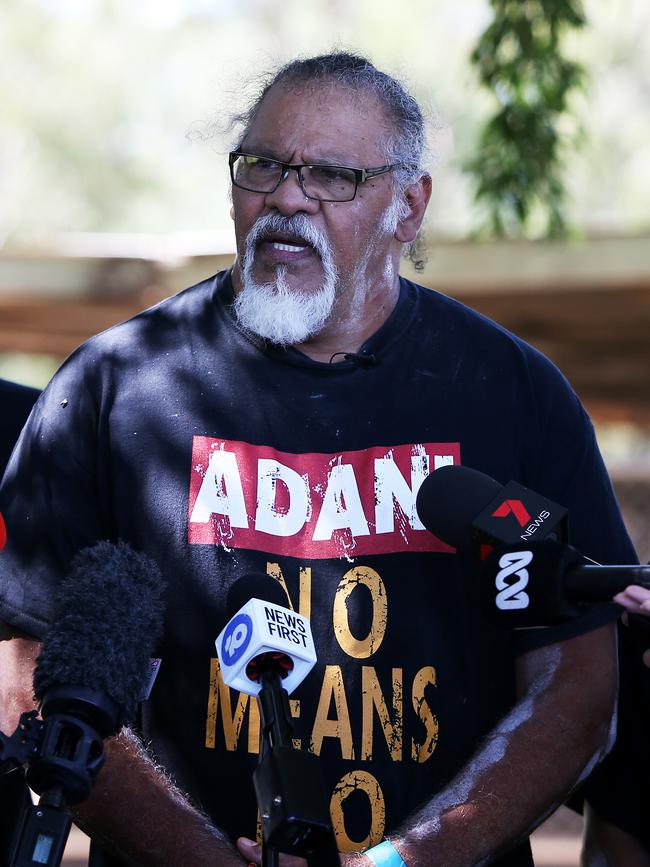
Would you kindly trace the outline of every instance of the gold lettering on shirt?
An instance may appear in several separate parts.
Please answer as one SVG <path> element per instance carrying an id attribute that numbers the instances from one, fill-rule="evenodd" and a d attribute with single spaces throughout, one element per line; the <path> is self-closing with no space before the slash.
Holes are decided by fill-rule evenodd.
<path id="1" fill-rule="evenodd" d="M 333 621 L 334 633 L 341 648 L 350 656 L 358 659 L 370 657 L 377 652 L 384 638 L 387 622 L 387 600 L 385 586 L 379 574 L 372 568 L 365 566 L 351 568 L 342 578 L 335 594 L 333 610 Z M 356 638 L 350 630 L 348 616 L 348 604 L 354 591 L 360 585 L 367 587 L 371 594 L 373 610 L 372 623 L 369 634 L 363 638 Z"/>
<path id="2" fill-rule="evenodd" d="M 248 723 L 248 741 L 247 746 L 249 754 L 259 754 L 261 732 L 260 723 L 260 715 L 258 703 L 256 699 L 250 699 L 248 707 L 249 712 Z"/>
<path id="3" fill-rule="evenodd" d="M 308 619 L 311 617 L 311 588 L 312 572 L 311 567 L 300 567 L 299 572 L 299 603 L 298 612 Z M 288 607 L 292 610 L 296 610 L 289 593 L 283 573 L 279 564 L 267 562 L 266 570 L 268 575 L 278 581 L 283 588 L 287 596 L 288 602 Z"/>
<path id="4" fill-rule="evenodd" d="M 243 693 L 239 693 L 236 703 L 234 713 L 232 709 L 230 689 L 222 680 L 219 662 L 217 658 L 211 658 L 210 665 L 210 678 L 206 724 L 206 737 L 205 746 L 214 750 L 216 741 L 216 727 L 219 705 L 221 709 L 221 716 L 226 747 L 230 751 L 236 750 L 246 710 L 249 704 L 249 696 Z M 259 716 L 257 725 L 259 741 Z"/>
<path id="5" fill-rule="evenodd" d="M 412 740 L 411 755 L 413 760 L 422 763 L 426 762 L 431 756 L 436 748 L 438 742 L 439 726 L 437 717 L 432 711 L 425 698 L 425 688 L 429 685 L 436 686 L 436 669 L 428 665 L 419 670 L 415 676 L 412 688 L 412 705 L 417 715 L 425 728 L 425 740 L 419 744 L 414 739 Z"/>
<path id="6" fill-rule="evenodd" d="M 324 676 L 309 747 L 310 751 L 320 756 L 324 737 L 330 737 L 340 739 L 342 759 L 354 759 L 354 753 L 349 712 L 343 682 L 342 672 L 340 666 L 328 665 L 325 669 Z M 329 719 L 329 711 L 333 699 L 336 715 L 335 719 Z"/>
<path id="7" fill-rule="evenodd" d="M 391 757 L 394 762 L 402 760 L 403 705 L 402 668 L 392 668 L 392 720 L 374 667 L 362 666 L 362 721 L 361 760 L 369 760 L 373 758 L 373 739 L 374 717 L 373 710 L 376 710 Z"/>
<path id="8" fill-rule="evenodd" d="M 290 699 L 289 702 L 290 710 L 292 719 L 300 719 L 300 699 Z M 293 747 L 296 749 L 301 749 L 301 738 L 293 738 L 292 741 Z"/>
<path id="9" fill-rule="evenodd" d="M 359 851 L 378 844 L 383 839 L 385 824 L 385 803 L 382 791 L 378 782 L 372 774 L 361 770 L 355 770 L 343 776 L 334 789 L 330 804 L 330 813 L 337 843 L 338 850 L 342 852 L 350 852 Z M 344 802 L 353 792 L 358 790 L 364 792 L 368 798 L 371 810 L 371 825 L 368 835 L 362 840 L 354 840 L 349 837 L 345 825 L 345 819 L 343 807 Z"/>
<path id="10" fill-rule="evenodd" d="M 263 830 L 261 814 L 258 808 L 257 812 L 256 829 L 256 844 L 261 845 L 263 841 Z"/>

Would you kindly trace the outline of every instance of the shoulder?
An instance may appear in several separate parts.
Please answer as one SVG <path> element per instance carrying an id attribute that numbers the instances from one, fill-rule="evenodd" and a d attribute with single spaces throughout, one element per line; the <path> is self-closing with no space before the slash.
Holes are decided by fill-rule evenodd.
<path id="1" fill-rule="evenodd" d="M 62 364 L 50 382 L 39 402 L 39 419 L 48 422 L 61 415 L 60 409 L 65 407 L 67 416 L 73 416 L 72 407 L 89 418 L 97 418 L 100 406 L 108 405 L 118 386 L 137 377 L 142 381 L 141 375 L 147 368 L 153 376 L 166 376 L 170 365 L 174 364 L 179 352 L 189 347 L 193 338 L 215 320 L 219 294 L 228 272 L 221 272 L 92 337 L 79 346 Z"/>
<path id="2" fill-rule="evenodd" d="M 95 351 L 108 352 L 112 350 L 128 351 L 135 341 L 145 338 L 149 339 L 149 343 L 137 347 L 140 352 L 146 349 L 155 349 L 157 342 L 163 341 L 171 335 L 176 335 L 175 343 L 178 343 L 178 329 L 190 325 L 195 328 L 200 328 L 206 316 L 218 301 L 219 290 L 227 276 L 227 272 L 221 272 L 180 292 L 137 314 L 124 322 L 119 323 L 89 339 L 83 346 Z"/>
<path id="3" fill-rule="evenodd" d="M 229 272 L 221 272 L 178 293 L 90 338 L 78 347 L 66 360 L 59 370 L 55 378 L 60 378 L 73 372 L 77 376 L 81 370 L 92 379 L 112 369 L 127 369 L 144 364 L 148 359 L 169 353 L 181 346 L 189 330 L 195 332 L 206 326 L 206 322 L 212 317 L 219 302 L 219 291 Z"/>
<path id="4" fill-rule="evenodd" d="M 531 345 L 499 324 L 463 303 L 439 292 L 403 279 L 404 289 L 409 295 L 415 310 L 413 325 L 419 339 L 426 345 L 442 345 L 449 356 L 462 357 L 465 363 L 469 361 L 486 370 L 514 373 L 518 371 L 532 383 L 541 384 L 547 381 L 553 386 L 572 391 L 566 379 L 553 362 Z"/>

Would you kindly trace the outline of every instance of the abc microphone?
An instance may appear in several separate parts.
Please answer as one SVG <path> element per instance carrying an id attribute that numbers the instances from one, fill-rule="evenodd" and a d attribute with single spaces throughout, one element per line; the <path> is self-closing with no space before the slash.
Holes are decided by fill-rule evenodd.
<path id="1" fill-rule="evenodd" d="M 230 619 L 215 642 L 223 679 L 226 684 L 247 694 L 257 696 L 261 723 L 260 761 L 252 777 L 262 822 L 264 866 L 277 865 L 279 852 L 307 858 L 308 864 L 335 867 L 339 861 L 318 759 L 314 754 L 294 748 L 292 738 L 293 725 L 288 696 L 310 672 L 316 660 L 309 620 L 286 607 L 287 598 L 279 583 L 265 574 L 249 574 L 237 580 L 229 590 L 227 603 Z"/>
<path id="2" fill-rule="evenodd" d="M 583 614 L 586 605 L 609 603 L 613 596 L 632 583 L 650 587 L 650 566 L 600 566 L 563 542 L 566 532 L 567 512 L 565 508 L 514 482 L 504 486 L 485 474 L 469 468 L 446 466 L 437 470 L 423 481 L 417 500 L 418 515 L 425 527 L 447 543 L 461 549 L 479 543 L 484 564 L 481 569 L 479 591 L 484 612 L 492 619 L 514 628 L 538 627 L 560 623 Z"/>
<path id="3" fill-rule="evenodd" d="M 650 589 L 650 566 L 628 565 L 600 565 L 589 561 L 574 548 L 550 539 L 496 548 L 487 558 L 481 570 L 481 591 L 486 612 L 494 619 L 516 628 L 521 627 L 553 625 L 571 619 L 585 612 L 585 606 L 610 603 L 613 597 L 633 583 Z"/>

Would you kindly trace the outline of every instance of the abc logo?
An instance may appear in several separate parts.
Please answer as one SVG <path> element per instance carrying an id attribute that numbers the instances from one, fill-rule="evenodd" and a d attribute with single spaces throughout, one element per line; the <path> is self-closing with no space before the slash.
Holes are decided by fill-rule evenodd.
<path id="1" fill-rule="evenodd" d="M 221 644 L 221 659 L 227 666 L 231 666 L 236 663 L 245 652 L 250 642 L 253 630 L 252 625 L 252 621 L 248 614 L 242 612 L 230 622 L 224 634 Z"/>

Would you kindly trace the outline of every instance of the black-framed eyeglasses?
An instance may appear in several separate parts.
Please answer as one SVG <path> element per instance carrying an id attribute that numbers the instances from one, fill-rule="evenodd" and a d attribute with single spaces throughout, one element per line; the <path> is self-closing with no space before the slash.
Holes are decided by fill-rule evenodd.
<path id="1" fill-rule="evenodd" d="M 248 191 L 262 193 L 273 193 L 288 176 L 290 171 L 296 171 L 303 194 L 308 198 L 324 202 L 345 202 L 354 200 L 359 185 L 370 179 L 400 168 L 401 164 L 386 165 L 374 168 L 355 168 L 343 166 L 316 164 L 289 164 L 263 156 L 234 151 L 229 154 L 229 165 L 232 182 L 235 186 Z"/>

